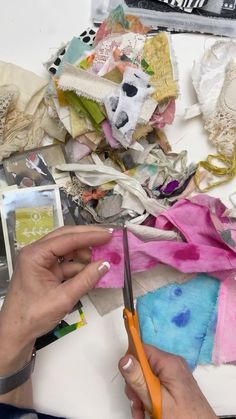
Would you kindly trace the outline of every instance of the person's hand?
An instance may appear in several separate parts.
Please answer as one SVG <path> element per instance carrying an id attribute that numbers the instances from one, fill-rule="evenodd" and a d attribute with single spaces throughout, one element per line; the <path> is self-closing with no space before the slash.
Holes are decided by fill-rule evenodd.
<path id="1" fill-rule="evenodd" d="M 186 363 L 181 357 L 175 356 L 157 349 L 148 345 L 143 345 L 151 367 L 155 375 L 159 377 L 161 384 L 162 406 L 162 419 L 213 419 L 217 418 L 198 386 L 189 369 Z M 149 395 L 139 362 L 131 355 L 127 355 L 119 361 L 119 369 L 126 382 L 126 395 L 131 400 L 132 419 L 144 419 L 145 416 L 143 408 L 143 404 L 151 410 Z"/>
<path id="2" fill-rule="evenodd" d="M 13 371 L 25 364 L 26 359 L 30 358 L 35 339 L 53 329 L 65 315 L 71 311 L 80 298 L 96 285 L 97 281 L 109 270 L 109 264 L 101 260 L 93 263 L 89 263 L 90 246 L 106 244 L 111 237 L 111 230 L 93 226 L 68 226 L 59 229 L 49 234 L 42 239 L 22 249 L 17 258 L 16 265 L 7 296 L 0 314 L 0 359 L 4 359 L 4 363 L 0 362 L 0 374 L 5 375 L 9 370 Z"/>

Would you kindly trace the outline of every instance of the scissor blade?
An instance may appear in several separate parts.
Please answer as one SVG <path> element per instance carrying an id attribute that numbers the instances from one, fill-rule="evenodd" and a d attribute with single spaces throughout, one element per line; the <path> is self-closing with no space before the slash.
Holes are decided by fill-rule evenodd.
<path id="1" fill-rule="evenodd" d="M 123 232 L 123 241 L 124 261 L 124 285 L 123 292 L 124 300 L 124 304 L 127 309 L 134 314 L 135 313 L 133 297 L 132 281 L 130 264 L 129 249 L 128 240 L 127 227 L 128 226 L 124 225 Z"/>

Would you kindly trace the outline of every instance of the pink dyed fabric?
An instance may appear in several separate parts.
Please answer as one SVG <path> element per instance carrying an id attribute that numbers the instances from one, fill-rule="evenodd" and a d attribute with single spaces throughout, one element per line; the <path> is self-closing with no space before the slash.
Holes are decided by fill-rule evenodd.
<path id="1" fill-rule="evenodd" d="M 235 335 L 236 327 L 236 281 L 233 279 L 228 279 L 221 284 L 218 300 L 218 318 L 216 330 L 215 340 L 213 354 L 213 362 L 217 364 L 235 362 L 236 360 L 236 333 Z"/>
<path id="2" fill-rule="evenodd" d="M 171 100 L 166 107 L 163 112 L 161 112 L 157 110 L 153 115 L 150 121 L 151 125 L 152 125 L 156 128 L 162 129 L 164 128 L 166 124 L 172 124 L 174 120 L 176 107 L 175 102 L 175 100 Z"/>
<path id="3" fill-rule="evenodd" d="M 159 241 L 143 242 L 129 232 L 129 242 L 131 266 L 132 272 L 141 272 L 153 267 L 160 262 L 172 266 L 185 273 L 205 272 L 223 281 L 219 297 L 219 304 L 218 319 L 214 352 L 214 362 L 220 363 L 225 362 L 231 362 L 236 360 L 236 333 L 231 332 L 235 330 L 236 306 L 236 283 L 233 278 L 236 274 L 236 224 L 224 216 L 226 208 L 219 200 L 205 195 L 198 195 L 190 200 L 184 199 L 177 202 L 174 206 L 163 213 L 157 218 L 155 224 L 156 228 L 167 230 L 176 230 L 182 235 L 184 242 Z M 93 259 L 105 259 L 111 263 L 111 269 L 102 280 L 98 283 L 98 287 L 107 288 L 119 288 L 123 286 L 124 274 L 122 231 L 115 231 L 109 245 L 93 248 Z"/>
<path id="4" fill-rule="evenodd" d="M 113 148 L 119 148 L 119 143 L 114 138 L 112 134 L 112 129 L 110 124 L 107 119 L 102 122 L 102 129 L 106 139 L 107 143 Z"/>
<path id="5" fill-rule="evenodd" d="M 185 242 L 173 241 L 157 241 L 143 242 L 131 233 L 129 233 L 129 241 L 131 268 L 133 272 L 141 272 L 147 270 L 161 262 L 161 263 L 169 265 L 185 273 L 202 272 L 206 272 L 219 279 L 223 280 L 231 277 L 232 273 L 236 270 L 236 254 L 233 246 L 233 241 L 231 245 L 223 239 L 222 233 L 232 228 L 231 232 L 232 241 L 235 235 L 236 225 L 229 223 L 228 218 L 223 216 L 225 208 L 218 200 L 208 197 L 207 201 L 198 197 L 196 199 L 190 200 L 184 199 L 179 201 L 171 208 L 159 216 L 156 220 L 155 227 L 166 230 L 178 230 L 182 235 Z M 111 269 L 107 275 L 98 284 L 99 287 L 105 287 L 118 288 L 123 286 L 124 268 L 122 236 L 122 231 L 114 231 L 112 240 L 107 245 L 94 248 L 93 253 L 93 259 L 103 258 L 111 263 Z"/>
<path id="6" fill-rule="evenodd" d="M 174 242 L 168 241 L 161 241 L 143 242 L 131 233 L 127 234 L 129 238 L 130 258 L 132 272 L 141 272 L 154 267 L 160 262 L 173 267 L 184 273 L 206 272 L 218 278 L 218 273 L 222 274 L 226 277 L 232 273 L 232 267 L 236 268 L 236 254 L 232 255 L 230 250 L 222 249 L 213 246 L 199 245 L 191 243 Z M 97 285 L 97 287 L 106 288 L 119 288 L 123 287 L 124 277 L 124 268 L 122 232 L 116 231 L 108 245 L 93 248 L 93 260 L 102 259 L 107 260 L 111 265 L 111 269 Z M 222 275 L 219 275 L 220 280 Z"/>

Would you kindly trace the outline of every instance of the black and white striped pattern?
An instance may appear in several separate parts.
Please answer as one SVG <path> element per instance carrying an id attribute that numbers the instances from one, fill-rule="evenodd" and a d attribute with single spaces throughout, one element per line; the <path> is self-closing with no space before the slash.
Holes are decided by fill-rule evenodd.
<path id="1" fill-rule="evenodd" d="M 204 6 L 207 2 L 207 0 L 182 0 L 178 1 L 180 7 L 185 8 L 200 8 Z"/>
<path id="2" fill-rule="evenodd" d="M 163 3 L 167 4 L 172 7 L 178 7 L 182 9 L 187 9 L 200 8 L 204 6 L 207 2 L 209 0 L 158 0 L 161 1 Z"/>
<path id="3" fill-rule="evenodd" d="M 175 7 L 179 7 L 178 0 L 158 0 L 164 3 L 169 5 L 170 6 Z"/>

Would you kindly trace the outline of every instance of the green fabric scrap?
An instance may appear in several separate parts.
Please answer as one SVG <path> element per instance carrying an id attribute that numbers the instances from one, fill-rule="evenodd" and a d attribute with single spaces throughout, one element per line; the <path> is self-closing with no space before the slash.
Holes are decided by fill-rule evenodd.
<path id="1" fill-rule="evenodd" d="M 144 72 L 145 72 L 149 75 L 154 75 L 154 72 L 150 65 L 148 64 L 144 58 L 141 61 L 141 66 Z"/>
<path id="2" fill-rule="evenodd" d="M 65 91 L 64 96 L 68 104 L 71 105 L 81 116 L 81 114 L 89 119 L 91 122 L 96 131 L 100 131 L 100 124 L 104 121 L 106 117 L 102 110 L 101 106 L 99 105 L 94 101 L 93 100 L 82 97 L 78 97 L 75 92 L 69 91 Z"/>

